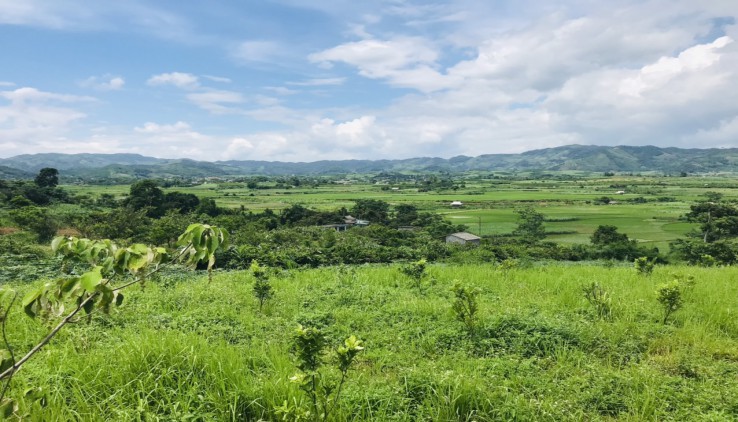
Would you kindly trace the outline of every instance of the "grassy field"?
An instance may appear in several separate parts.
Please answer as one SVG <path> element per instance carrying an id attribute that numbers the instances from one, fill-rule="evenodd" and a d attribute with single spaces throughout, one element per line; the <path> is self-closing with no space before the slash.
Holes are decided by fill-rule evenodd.
<path id="1" fill-rule="evenodd" d="M 707 191 L 719 192 L 727 199 L 738 199 L 738 184 L 725 177 L 668 177 L 620 176 L 608 178 L 580 177 L 575 180 L 511 180 L 485 179 L 472 174 L 457 180 L 464 185 L 457 190 L 437 192 L 419 192 L 418 187 L 411 184 L 373 184 L 359 177 L 353 183 L 322 185 L 316 188 L 248 189 L 244 183 L 206 183 L 198 186 L 167 189 L 196 194 L 201 197 L 214 198 L 219 206 L 234 208 L 242 207 L 255 213 L 267 209 L 278 210 L 297 204 L 320 210 L 332 210 L 342 207 L 351 208 L 357 199 L 376 199 L 386 201 L 393 205 L 413 204 L 421 210 L 441 213 L 454 223 L 464 224 L 475 234 L 508 234 L 516 227 L 515 209 L 526 206 L 533 206 L 550 220 L 545 227 L 553 233 L 548 240 L 565 243 L 587 243 L 597 226 L 604 224 L 616 225 L 620 231 L 641 242 L 667 252 L 669 243 L 693 229 L 695 225 L 684 222 L 679 218 L 689 211 L 689 206 Z M 73 193 L 96 196 L 102 193 L 110 193 L 121 199 L 127 193 L 129 186 L 71 186 L 64 186 Z M 594 201 L 606 195 L 618 203 L 613 205 L 595 205 Z M 449 207 L 453 200 L 461 200 L 466 206 L 458 211 Z M 646 203 L 629 202 L 636 198 L 644 198 Z M 617 194 L 621 189 L 626 193 Z"/>
<path id="2" fill-rule="evenodd" d="M 253 278 L 246 272 L 219 272 L 211 285 L 201 276 L 172 274 L 150 284 L 146 289 L 129 291 L 124 306 L 109 316 L 95 315 L 90 324 L 80 323 L 70 327 L 16 376 L 10 395 L 18 400 L 28 420 L 48 421 L 215 420 L 278 420 L 275 408 L 287 402 L 306 407 L 306 398 L 289 379 L 296 371 L 290 348 L 292 334 L 298 323 L 322 328 L 335 344 L 352 333 L 364 341 L 366 346 L 350 376 L 334 414 L 334 420 L 441 421 L 683 420 L 729 421 L 738 419 L 738 289 L 736 268 L 658 267 L 650 278 L 638 275 L 630 266 L 607 268 L 590 265 L 556 265 L 504 271 L 490 265 L 436 266 L 429 268 L 433 281 L 418 292 L 396 266 L 329 268 L 282 273 L 272 281 L 276 294 L 261 314 L 252 293 Z M 471 335 L 451 312 L 453 279 L 480 288 L 480 321 Z M 697 283 L 683 292 L 685 303 L 668 324 L 662 324 L 662 311 L 656 299 L 656 285 L 666 281 L 693 276 Z M 26 349 L 48 329 L 16 312 L 9 321 L 10 341 L 18 351 Z M 600 320 L 582 295 L 582 287 L 596 280 L 612 295 L 613 320 Z M 24 397 L 22 385 L 40 386 L 49 403 L 43 408 Z"/>

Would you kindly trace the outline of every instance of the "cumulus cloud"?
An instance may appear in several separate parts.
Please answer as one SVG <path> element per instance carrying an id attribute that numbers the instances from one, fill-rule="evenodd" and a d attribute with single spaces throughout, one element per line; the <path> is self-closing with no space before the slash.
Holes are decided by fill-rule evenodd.
<path id="1" fill-rule="evenodd" d="M 301 40 L 299 48 L 284 42 L 267 30 L 260 39 L 220 41 L 219 48 L 240 65 L 242 85 L 234 83 L 230 90 L 213 89 L 207 85 L 231 82 L 229 78 L 178 72 L 151 75 L 148 85 L 182 87 L 180 103 L 166 105 L 169 113 L 183 113 L 162 123 L 149 122 L 119 133 L 95 134 L 98 144 L 107 139 L 145 150 L 146 141 L 160 154 L 197 154 L 206 143 L 224 157 L 303 161 L 334 158 L 391 158 L 513 152 L 570 144 L 654 144 L 662 146 L 735 146 L 738 141 L 738 104 L 733 93 L 738 92 L 738 40 L 737 9 L 731 1 L 660 0 L 608 2 L 563 1 L 543 4 L 532 0 L 510 2 L 387 0 L 368 2 L 278 0 L 281 6 L 305 8 L 344 25 Z M 10 104 L 0 108 L 0 129 L 24 128 L 42 133 L 43 128 L 53 127 L 47 134 L 63 133 L 85 118 L 84 98 L 23 88 L 7 89 L 0 97 Z M 57 6 L 44 6 L 37 0 L 0 6 L 0 20 L 51 19 L 55 14 L 32 15 L 22 10 L 29 3 L 42 12 Z M 22 107 L 35 108 L 36 122 L 19 125 Z M 22 145 L 23 136 L 0 137 L 7 144 Z M 217 127 L 217 136 L 193 129 Z M 112 82 L 112 75 L 89 83 Z M 217 124 L 204 124 L 196 118 L 213 119 Z M 307 48 L 313 53 L 299 55 L 297 51 Z"/>
<path id="2" fill-rule="evenodd" d="M 346 43 L 320 52 L 311 54 L 308 58 L 312 62 L 320 64 L 325 67 L 329 67 L 334 63 L 343 63 L 356 67 L 362 76 L 373 79 L 383 79 L 396 86 L 413 88 L 423 91 L 432 91 L 444 88 L 446 84 L 442 75 L 434 69 L 439 54 L 426 39 L 418 37 L 399 37 L 386 40 L 367 39 L 359 41 Z"/>
<path id="3" fill-rule="evenodd" d="M 147 80 L 147 84 L 151 86 L 172 85 L 181 88 L 186 88 L 186 89 L 199 87 L 199 78 L 193 74 L 180 72 L 173 72 L 169 73 L 164 73 L 152 76 Z"/>
<path id="4" fill-rule="evenodd" d="M 90 97 L 56 93 L 43 91 L 30 87 L 24 87 L 9 91 L 0 91 L 0 99 L 4 99 L 8 104 L 0 104 L 0 137 L 7 147 L 3 152 L 4 156 L 26 151 L 30 148 L 35 149 L 51 143 L 58 149 L 66 144 L 65 137 L 75 123 L 85 118 L 87 114 L 80 110 L 70 107 L 70 104 L 82 104 L 94 102 L 94 98 Z"/>

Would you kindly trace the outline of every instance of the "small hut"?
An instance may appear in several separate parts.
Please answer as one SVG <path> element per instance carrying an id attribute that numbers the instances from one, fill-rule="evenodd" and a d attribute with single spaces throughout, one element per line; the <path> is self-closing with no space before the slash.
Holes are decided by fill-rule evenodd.
<path id="1" fill-rule="evenodd" d="M 454 233 L 446 236 L 446 243 L 466 244 L 470 244 L 479 245 L 481 238 L 473 234 L 466 232 L 460 232 Z"/>

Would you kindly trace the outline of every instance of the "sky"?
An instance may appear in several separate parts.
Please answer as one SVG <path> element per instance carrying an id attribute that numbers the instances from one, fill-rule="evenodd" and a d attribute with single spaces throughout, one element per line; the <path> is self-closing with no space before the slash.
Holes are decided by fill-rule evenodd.
<path id="1" fill-rule="evenodd" d="M 546 2 L 529 0 L 242 0 L 198 1 L 0 0 L 0 157 L 43 152 L 135 153 L 162 158 L 190 158 L 209 161 L 233 160 L 308 161 L 331 159 L 387 159 L 509 153 L 574 144 L 603 145 L 650 145 L 687 148 L 738 147 L 738 0 L 579 0 Z"/>

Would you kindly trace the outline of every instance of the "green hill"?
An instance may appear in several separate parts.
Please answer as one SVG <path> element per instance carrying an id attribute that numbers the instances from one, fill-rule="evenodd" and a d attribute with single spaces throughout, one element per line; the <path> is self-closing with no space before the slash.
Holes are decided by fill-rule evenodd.
<path id="1" fill-rule="evenodd" d="M 208 162 L 185 159 L 162 159 L 133 154 L 45 154 L 23 155 L 0 160 L 0 176 L 7 174 L 6 178 L 28 177 L 44 167 L 53 167 L 62 171 L 64 176 L 85 179 L 110 179 L 124 181 L 146 178 L 190 178 L 238 175 L 331 174 L 393 172 L 431 172 L 444 171 L 453 172 L 476 171 L 553 171 L 626 172 L 701 173 L 738 171 L 738 148 L 724 149 L 696 149 L 662 148 L 651 146 L 614 146 L 571 145 L 530 151 L 519 154 L 488 154 L 475 157 L 459 156 L 450 158 L 424 157 L 396 160 L 328 160 L 300 163 L 240 160 Z M 7 168 L 22 171 L 17 174 Z"/>

